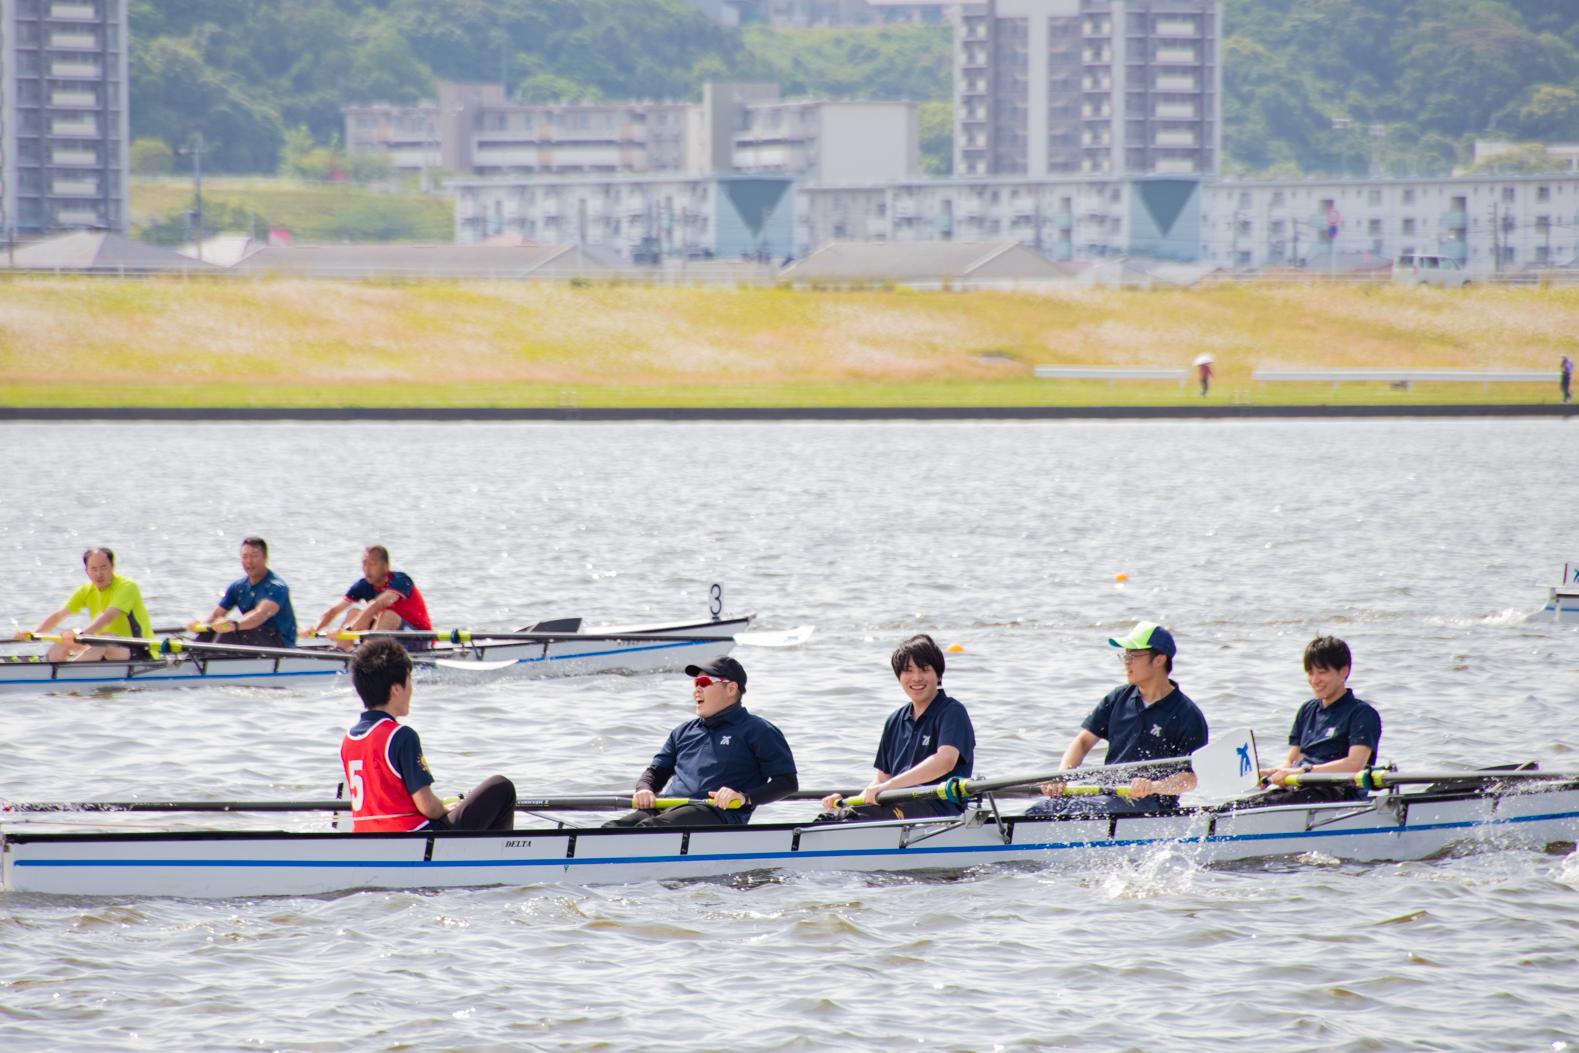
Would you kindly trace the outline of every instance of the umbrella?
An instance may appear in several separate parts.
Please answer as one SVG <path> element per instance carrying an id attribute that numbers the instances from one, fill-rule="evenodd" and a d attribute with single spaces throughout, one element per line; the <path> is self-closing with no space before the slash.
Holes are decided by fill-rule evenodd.
<path id="1" fill-rule="evenodd" d="M 1199 366 L 1205 364 L 1212 364 L 1215 360 L 1211 354 L 1204 353 L 1199 355 L 1193 360 L 1192 365 Z"/>

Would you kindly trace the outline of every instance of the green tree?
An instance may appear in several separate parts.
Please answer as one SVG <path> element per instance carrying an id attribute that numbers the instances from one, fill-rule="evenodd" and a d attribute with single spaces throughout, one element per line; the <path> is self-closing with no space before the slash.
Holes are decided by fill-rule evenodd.
<path id="1" fill-rule="evenodd" d="M 951 103 L 942 101 L 929 101 L 921 104 L 919 108 L 919 129 L 922 170 L 926 175 L 943 176 L 952 174 L 954 117 L 954 110 Z"/>
<path id="2" fill-rule="evenodd" d="M 168 175 L 174 171 L 174 154 L 170 147 L 161 139 L 142 137 L 134 140 L 130 146 L 130 166 L 133 173 L 140 175 Z"/>

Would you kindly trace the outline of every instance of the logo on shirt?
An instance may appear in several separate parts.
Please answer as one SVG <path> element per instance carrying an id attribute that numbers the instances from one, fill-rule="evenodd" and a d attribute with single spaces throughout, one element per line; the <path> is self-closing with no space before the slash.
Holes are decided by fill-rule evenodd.
<path id="1" fill-rule="evenodd" d="M 1160 724 L 1154 724 L 1151 728 L 1151 734 L 1155 737 L 1160 737 L 1164 731 Z"/>
<path id="2" fill-rule="evenodd" d="M 930 745 L 930 735 L 924 735 L 921 739 L 921 744 L 924 748 Z"/>
<path id="3" fill-rule="evenodd" d="M 1336 727 L 1329 727 L 1325 732 L 1324 737 L 1329 738 L 1333 737 L 1336 731 Z"/>
<path id="4" fill-rule="evenodd" d="M 726 746 L 730 744 L 732 736 L 728 735 L 720 736 L 720 745 Z"/>
<path id="5" fill-rule="evenodd" d="M 425 754 L 419 754 L 418 761 L 420 768 L 425 772 L 432 774 L 425 759 Z"/>

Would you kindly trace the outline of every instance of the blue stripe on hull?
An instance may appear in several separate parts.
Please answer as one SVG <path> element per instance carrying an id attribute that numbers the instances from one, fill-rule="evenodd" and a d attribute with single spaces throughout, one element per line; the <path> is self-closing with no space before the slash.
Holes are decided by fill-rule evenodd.
<path id="1" fill-rule="evenodd" d="M 620 856 L 527 859 L 374 861 L 350 860 L 289 860 L 115 859 L 109 860 L 15 859 L 14 867 L 199 868 L 431 869 L 549 867 L 560 868 L 708 862 L 771 862 L 813 859 L 836 859 L 974 855 L 1147 847 L 1158 845 L 1243 844 L 1283 840 L 1307 843 L 1327 839 L 1483 828 L 1488 830 L 1520 824 L 1579 820 L 1579 812 L 1561 812 L 1487 820 L 1469 820 L 1325 831 L 1321 830 L 1247 834 L 1138 838 L 1097 841 L 1047 841 L 1012 845 L 998 844 L 896 848 L 840 849 L 624 857 Z"/>

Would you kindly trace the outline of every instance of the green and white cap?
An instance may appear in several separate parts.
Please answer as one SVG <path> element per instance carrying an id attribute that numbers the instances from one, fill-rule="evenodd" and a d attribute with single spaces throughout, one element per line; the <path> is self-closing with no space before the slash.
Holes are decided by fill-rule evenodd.
<path id="1" fill-rule="evenodd" d="M 1175 640 L 1169 631 L 1153 622 L 1138 622 L 1128 636 L 1116 639 L 1111 637 L 1108 641 L 1111 646 L 1128 650 L 1152 650 L 1173 658 L 1177 651 Z"/>

